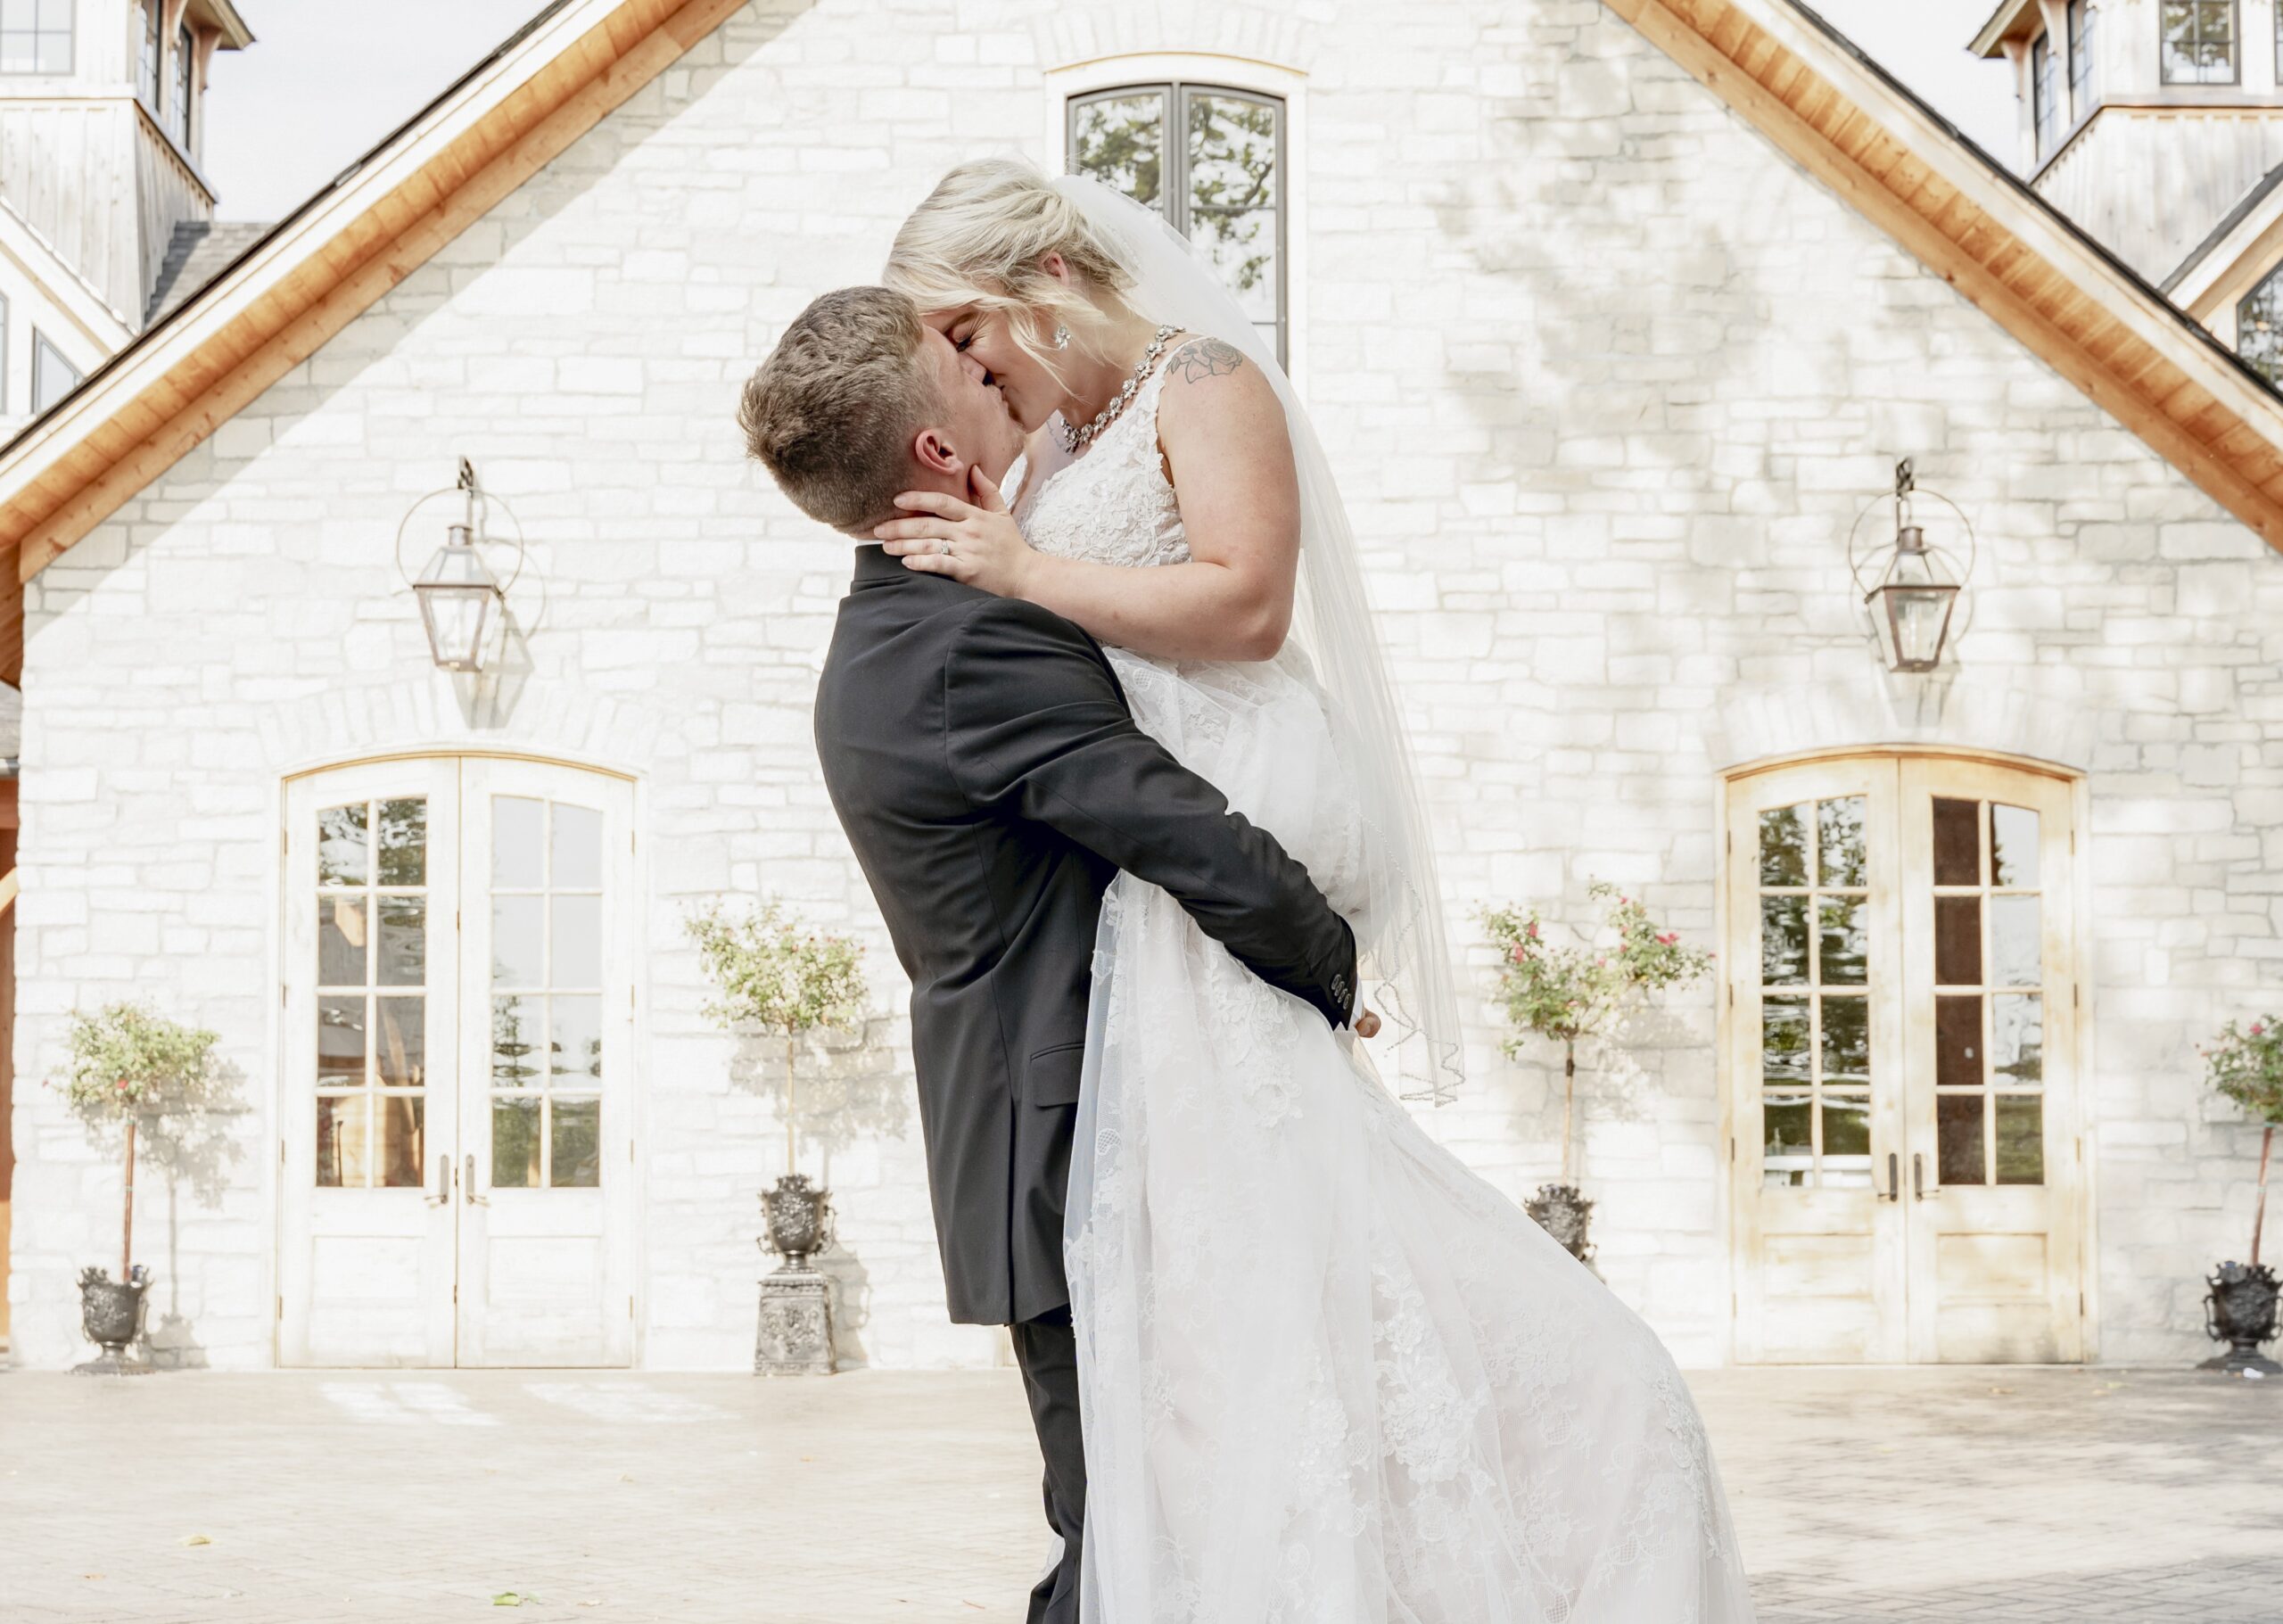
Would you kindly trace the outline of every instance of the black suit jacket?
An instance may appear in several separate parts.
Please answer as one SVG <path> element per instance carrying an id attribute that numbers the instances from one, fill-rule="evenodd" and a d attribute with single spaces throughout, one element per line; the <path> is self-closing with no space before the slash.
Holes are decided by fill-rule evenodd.
<path id="1" fill-rule="evenodd" d="M 919 1110 L 952 1320 L 1013 1324 L 1068 1301 L 1062 1257 L 1063 1212 L 1100 895 L 1120 868 L 1164 888 L 1251 970 L 1344 1026 L 1354 1001 L 1354 936 L 1290 856 L 1136 726 L 1109 662 L 1084 631 L 1045 610 L 909 569 L 876 546 L 861 547 L 818 689 L 813 724 L 826 785 L 912 984 L 911 1018 Z"/>

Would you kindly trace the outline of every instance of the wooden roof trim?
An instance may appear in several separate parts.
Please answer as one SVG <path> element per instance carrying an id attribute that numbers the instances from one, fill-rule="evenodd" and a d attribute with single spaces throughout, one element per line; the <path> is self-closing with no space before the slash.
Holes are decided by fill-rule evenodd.
<path id="1" fill-rule="evenodd" d="M 2283 551 L 2283 506 L 2263 487 L 2283 455 L 2283 403 L 2162 298 L 2008 177 L 1933 114 L 1783 0 L 1603 0 L 1821 182 L 1883 229 L 2262 537 Z M 1876 142 L 1860 161 L 1832 138 L 1855 111 L 1874 120 L 1909 156 L 1876 171 Z M 2067 314 L 2081 296 L 2099 319 L 2056 319 L 2043 305 Z M 2249 456 L 2220 449 L 2242 444 L 2241 429 L 2255 441 Z"/>
<path id="2" fill-rule="evenodd" d="M 566 6 L 366 161 L 360 170 L 268 239 L 0 453 L 0 548 L 15 551 L 17 581 L 29 581 L 156 477 L 738 10 L 742 0 L 584 0 Z M 0 631 L 0 676 L 16 670 Z"/>

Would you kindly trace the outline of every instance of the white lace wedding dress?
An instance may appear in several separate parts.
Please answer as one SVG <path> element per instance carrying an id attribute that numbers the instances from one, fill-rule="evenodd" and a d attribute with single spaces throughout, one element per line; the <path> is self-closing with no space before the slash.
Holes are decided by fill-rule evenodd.
<path id="1" fill-rule="evenodd" d="M 1125 875 L 1110 888 L 1099 938 L 1066 1246 L 1078 1342 L 1088 1486 L 1084 1618 L 1105 1624 L 1739 1624 L 1753 1616 L 1729 1517 L 1697 1410 L 1656 1335 L 1510 1200 L 1436 1143 L 1314 1010 L 1245 971 L 1162 891 Z M 1354 892 L 1364 831 L 1306 656 L 1291 645 L 1266 664 L 1173 663 L 1109 650 L 1139 723 L 1301 860 L 1336 907 Z M 1026 495 L 1017 518 L 1039 550 L 1138 568 L 1186 560 L 1183 526 L 1156 445 L 1156 404 L 1174 351 L 1088 450 Z"/>

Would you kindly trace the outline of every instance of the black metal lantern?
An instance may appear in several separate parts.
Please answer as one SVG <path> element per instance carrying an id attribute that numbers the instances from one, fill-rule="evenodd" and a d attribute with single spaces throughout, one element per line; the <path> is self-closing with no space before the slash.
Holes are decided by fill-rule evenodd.
<path id="1" fill-rule="evenodd" d="M 1962 567 L 1949 550 L 1930 543 L 1912 508 L 1917 494 L 1913 463 L 1906 458 L 1898 465 L 1894 493 L 1896 535 L 1892 545 L 1860 560 L 1854 550 L 1863 521 L 1877 504 L 1867 506 L 1850 537 L 1850 561 L 1858 588 L 1863 589 L 1869 567 L 1878 565 L 1875 582 L 1863 590 L 1862 600 L 1884 662 L 1892 672 L 1918 674 L 1933 671 L 1941 665 L 1976 549 L 1972 527 L 1956 504 L 1933 491 L 1922 493 L 1949 507 L 1967 539 L 1968 555 Z"/>
<path id="2" fill-rule="evenodd" d="M 435 665 L 447 672 L 482 672 L 504 617 L 506 589 L 482 556 L 480 515 L 495 499 L 481 490 L 471 464 L 462 458 L 455 490 L 464 499 L 462 520 L 448 525 L 445 542 L 432 556 L 416 578 L 411 580 Z M 440 490 L 420 499 L 400 525 L 398 539 L 400 573 L 404 531 L 423 505 L 445 492 Z M 522 566 L 520 525 L 516 536 L 518 576 Z"/>

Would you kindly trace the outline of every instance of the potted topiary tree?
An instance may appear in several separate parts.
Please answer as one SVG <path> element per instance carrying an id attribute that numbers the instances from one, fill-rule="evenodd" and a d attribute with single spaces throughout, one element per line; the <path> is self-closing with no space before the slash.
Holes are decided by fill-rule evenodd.
<path id="1" fill-rule="evenodd" d="M 2260 1261 L 2266 1184 L 2276 1125 L 2283 1122 L 2283 1031 L 2271 1015 L 2242 1029 L 2231 1021 L 2205 1054 L 2213 1087 L 2264 1123 L 2247 1264 L 2224 1260 L 2207 1280 L 2207 1331 L 2213 1340 L 2229 1344 L 2229 1351 L 2205 1362 L 2202 1368 L 2265 1376 L 2283 1374 L 2283 1365 L 2261 1355 L 2261 1346 L 2277 1335 L 2279 1285 L 2276 1271 Z"/>
<path id="2" fill-rule="evenodd" d="M 99 1142 L 119 1130 L 124 1166 L 121 1265 L 119 1281 L 111 1280 L 103 1266 L 89 1265 L 79 1274 L 85 1335 L 103 1348 L 102 1356 L 73 1367 L 81 1374 L 146 1374 L 152 1366 L 128 1355 L 128 1348 L 140 1335 L 150 1270 L 132 1261 L 137 1130 L 147 1125 L 156 1135 L 200 1120 L 217 1101 L 219 1079 L 211 1056 L 216 1033 L 183 1026 L 132 1002 L 116 1002 L 92 1015 L 73 1013 L 69 1038 L 70 1070 L 63 1081 L 45 1084 L 62 1090 L 71 1109 Z"/>
<path id="3" fill-rule="evenodd" d="M 1583 1263 L 1593 1250 L 1587 1235 L 1594 1203 L 1584 1197 L 1572 1171 L 1578 1050 L 1582 1040 L 1606 1035 L 1651 993 L 1694 981 L 1708 972 L 1712 961 L 1710 953 L 1680 944 L 1677 933 L 1658 930 L 1643 904 L 1606 882 L 1593 881 L 1588 894 L 1604 906 L 1603 927 L 1597 939 L 1565 948 L 1547 944 L 1538 911 L 1495 910 L 1481 916 L 1490 940 L 1500 950 L 1496 994 L 1512 1031 L 1502 1047 L 1513 1059 L 1531 1036 L 1561 1043 L 1564 1055 L 1564 1085 L 1560 1181 L 1544 1185 L 1526 1206 L 1531 1216 Z"/>
<path id="4" fill-rule="evenodd" d="M 811 1258 L 831 1245 L 834 1227 L 828 1192 L 797 1169 L 797 1130 L 800 1119 L 797 1068 L 801 1045 L 817 1032 L 861 1026 L 868 993 L 861 964 L 861 948 L 848 938 L 810 931 L 772 899 L 739 919 L 730 919 L 716 906 L 692 914 L 688 927 L 719 994 L 704 1010 L 728 1031 L 757 1033 L 783 1043 L 786 1173 L 762 1198 L 770 1246 L 784 1258 L 773 1294 L 764 1282 L 762 1331 L 755 1366 L 770 1373 L 831 1373 L 829 1299 L 824 1281 L 809 1268 Z"/>

